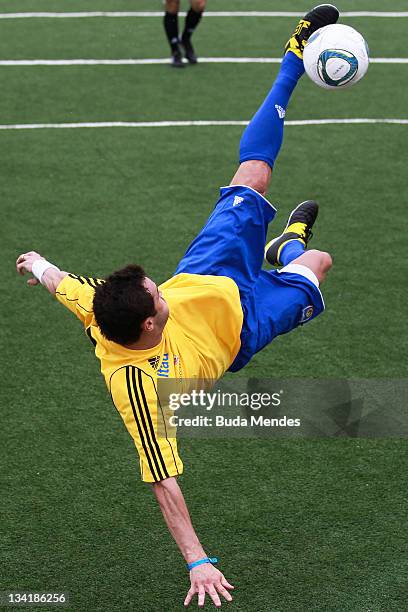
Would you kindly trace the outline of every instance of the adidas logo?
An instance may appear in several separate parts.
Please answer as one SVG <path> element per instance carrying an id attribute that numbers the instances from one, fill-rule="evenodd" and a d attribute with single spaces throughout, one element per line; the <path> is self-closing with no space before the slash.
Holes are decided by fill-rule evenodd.
<path id="1" fill-rule="evenodd" d="M 157 369 L 160 361 L 160 356 L 156 356 L 152 358 L 147 359 L 152 368 L 155 370 Z"/>
<path id="2" fill-rule="evenodd" d="M 281 106 L 276 104 L 275 106 L 275 110 L 276 109 L 280 119 L 283 119 L 285 117 L 286 111 Z"/>
<path id="3" fill-rule="evenodd" d="M 234 207 L 238 205 L 244 201 L 244 198 L 239 196 L 235 196 L 233 203 L 233 205 Z"/>

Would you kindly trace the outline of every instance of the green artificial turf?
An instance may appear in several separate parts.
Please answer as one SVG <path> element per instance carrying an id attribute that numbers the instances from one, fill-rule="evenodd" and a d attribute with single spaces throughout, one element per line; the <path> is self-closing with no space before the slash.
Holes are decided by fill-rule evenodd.
<path id="1" fill-rule="evenodd" d="M 221 120 L 249 120 L 263 99 L 278 70 L 276 65 L 233 65 L 219 65 L 215 68 L 209 64 L 176 73 L 166 65 L 153 66 L 7 67 L 0 72 L 0 82 L 4 94 L 0 99 L 0 112 L 3 123 L 32 123 L 98 121 Z M 375 118 L 405 118 L 408 101 L 408 91 L 402 88 L 397 97 L 394 90 L 395 70 L 408 70 L 408 66 L 393 69 L 385 65 L 372 65 L 366 78 L 359 87 L 346 92 L 323 92 L 306 79 L 301 82 L 288 110 L 287 119 L 305 119 L 362 117 Z M 212 129 L 211 135 L 222 140 L 230 132 Z M 188 132 L 191 140 L 200 141 L 201 133 L 195 129 Z M 240 132 L 233 132 L 235 150 L 238 146 Z M 347 144 L 347 134 L 355 128 L 344 127 L 342 133 Z M 152 143 L 161 137 L 156 130 L 150 136 Z M 374 136 L 383 127 L 372 127 L 368 132 Z M 404 126 L 393 130 L 405 132 Z M 66 136 L 59 133 L 58 137 L 64 140 Z M 156 112 L 159 104 L 163 111 Z M 312 139 L 315 132 L 309 130 Z M 323 144 L 330 149 L 329 142 Z"/>
<path id="2" fill-rule="evenodd" d="M 29 289 L 13 269 L 18 253 L 34 248 L 66 270 L 101 276 L 130 261 L 141 262 L 158 283 L 170 277 L 190 240 L 196 235 L 215 203 L 219 186 L 228 183 L 235 169 L 241 127 L 0 131 L 1 266 L 3 283 L 1 353 L 1 520 L 0 590 L 67 590 L 70 594 L 70 611 L 180 611 L 189 578 L 148 487 L 140 482 L 134 448 L 108 397 L 92 349 L 78 322 L 40 288 Z M 231 610 L 250 612 L 392 612 L 406 609 L 406 441 L 396 439 L 230 440 L 181 440 L 180 445 L 186 473 L 180 480 L 198 532 L 208 553 L 220 555 L 220 568 L 237 588 Z M 251 362 L 244 373 L 254 377 L 403 378 L 406 374 L 407 334 L 406 301 L 405 157 L 406 125 L 328 125 L 320 126 L 288 126 L 269 195 L 280 211 L 270 234 L 284 226 L 287 214 L 299 200 L 315 197 L 322 205 L 312 245 L 332 252 L 335 264 L 323 292 L 328 308 L 320 319 L 276 341 Z M 277 72 L 277 65 L 213 65 L 176 72 L 165 66 L 99 67 L 0 67 L 0 124 L 79 121 L 246 120 L 253 114 Z M 85 57 L 163 57 L 168 54 L 159 20 L 0 20 L 0 55 L 2 59 Z M 324 92 L 304 78 L 288 110 L 288 119 L 367 117 L 408 118 L 404 65 L 372 65 L 366 78 L 354 89 L 340 93 Z M 278 55 L 293 20 L 206 20 L 196 35 L 203 55 Z M 405 56 L 405 20 L 361 19 L 350 22 L 367 34 L 373 56 Z M 35 10 L 161 10 L 159 1 L 93 2 L 0 2 L 0 11 Z M 214 1 L 210 10 L 304 10 L 309 2 Z M 404 10 L 405 2 L 360 2 L 341 2 L 345 10 Z"/>
<path id="3" fill-rule="evenodd" d="M 168 53 L 167 41 L 161 34 L 161 18 L 121 18 L 104 18 L 50 19 L 46 18 L 5 20 L 0 20 L 0 58 L 8 59 L 109 58 L 135 58 L 166 57 Z M 282 49 L 293 26 L 293 17 L 266 18 L 262 17 L 245 18 L 241 17 L 217 18 L 208 17 L 195 36 L 195 45 L 201 55 L 213 57 L 239 56 L 244 57 L 280 57 Z M 406 18 L 386 20 L 387 31 L 392 32 L 392 36 L 384 35 L 384 19 L 356 17 L 347 17 L 343 21 L 359 30 L 365 35 L 372 57 L 404 57 L 404 36 L 406 25 Z"/>
<path id="4" fill-rule="evenodd" d="M 0 0 L 0 11 L 5 12 L 34 11 L 56 11 L 60 12 L 81 11 L 161 11 L 163 4 L 162 0 L 98 0 L 97 4 L 94 0 L 12 0 Z M 208 0 L 207 9 L 213 11 L 250 11 L 254 10 L 271 11 L 293 11 L 301 13 L 310 10 L 312 4 L 307 0 L 266 0 Z M 401 11 L 406 10 L 406 0 L 389 0 L 385 3 L 381 0 L 338 0 L 335 4 L 342 11 Z M 188 6 L 188 0 L 181 0 L 181 9 L 185 10 Z"/>

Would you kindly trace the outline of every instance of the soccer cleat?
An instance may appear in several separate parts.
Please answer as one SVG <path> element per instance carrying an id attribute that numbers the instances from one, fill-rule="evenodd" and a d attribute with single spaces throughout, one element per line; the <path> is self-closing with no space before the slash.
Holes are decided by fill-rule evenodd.
<path id="1" fill-rule="evenodd" d="M 184 51 L 185 58 L 187 59 L 190 64 L 197 64 L 197 57 L 195 54 L 194 48 L 189 38 L 185 38 L 183 37 L 181 41 L 181 45 Z"/>
<path id="2" fill-rule="evenodd" d="M 294 32 L 285 47 L 285 54 L 291 51 L 301 59 L 303 59 L 303 50 L 311 34 L 320 28 L 328 25 L 336 23 L 339 17 L 339 12 L 337 8 L 330 4 L 323 4 L 317 6 L 307 13 L 303 19 L 298 24 Z"/>
<path id="3" fill-rule="evenodd" d="M 274 266 L 282 265 L 279 258 L 282 249 L 284 245 L 293 240 L 298 240 L 306 246 L 311 238 L 312 234 L 311 229 L 317 217 L 318 211 L 318 204 L 313 200 L 308 200 L 299 204 L 291 213 L 285 228 L 281 235 L 275 238 L 268 243 L 265 248 L 265 261 Z"/>
<path id="4" fill-rule="evenodd" d="M 185 63 L 183 61 L 181 53 L 178 47 L 177 49 L 172 52 L 171 66 L 175 68 L 183 68 L 185 67 Z"/>

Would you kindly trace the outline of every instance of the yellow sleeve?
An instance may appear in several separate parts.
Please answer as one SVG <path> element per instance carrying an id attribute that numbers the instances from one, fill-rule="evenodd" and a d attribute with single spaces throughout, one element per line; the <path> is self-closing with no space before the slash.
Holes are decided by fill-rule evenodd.
<path id="1" fill-rule="evenodd" d="M 122 418 L 127 429 L 133 439 L 139 455 L 142 481 L 151 483 L 160 481 L 170 477 L 180 475 L 183 471 L 183 464 L 178 454 L 176 438 L 164 432 L 161 426 L 161 406 L 157 394 L 155 383 L 152 377 L 139 368 L 127 365 L 114 372 L 110 380 L 110 390 L 113 402 Z"/>
<path id="2" fill-rule="evenodd" d="M 103 282 L 102 280 L 68 274 L 60 283 L 56 290 L 55 296 L 59 302 L 67 308 L 81 320 L 86 328 L 93 322 L 93 299 L 95 287 Z"/>

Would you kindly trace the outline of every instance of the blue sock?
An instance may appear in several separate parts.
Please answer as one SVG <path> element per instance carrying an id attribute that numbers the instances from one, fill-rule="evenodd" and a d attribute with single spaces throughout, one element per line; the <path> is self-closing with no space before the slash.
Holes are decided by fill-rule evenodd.
<path id="1" fill-rule="evenodd" d="M 240 163 L 251 160 L 263 160 L 272 168 L 280 150 L 283 138 L 284 116 L 291 95 L 298 81 L 304 72 L 303 61 L 292 52 L 288 52 L 284 57 L 281 64 L 280 70 L 271 90 L 263 103 L 243 133 L 240 145 Z"/>
<path id="2" fill-rule="evenodd" d="M 279 255 L 279 259 L 283 266 L 287 265 L 300 256 L 305 252 L 305 245 L 297 239 L 294 239 L 289 241 L 283 246 Z"/>

